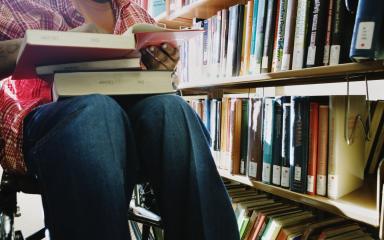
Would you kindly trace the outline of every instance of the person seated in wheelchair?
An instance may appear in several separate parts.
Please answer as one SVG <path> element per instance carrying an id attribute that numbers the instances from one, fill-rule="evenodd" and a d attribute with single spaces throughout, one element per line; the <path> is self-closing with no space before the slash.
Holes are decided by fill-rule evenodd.
<path id="1" fill-rule="evenodd" d="M 165 239 L 210 239 L 239 239 L 236 222 L 227 193 L 215 166 L 209 147 L 209 134 L 195 113 L 183 99 L 175 95 L 148 96 L 119 104 L 111 97 L 100 95 L 88 95 L 52 102 L 51 90 L 52 84 L 35 76 L 22 80 L 13 80 L 12 76 L 19 47 L 26 29 L 42 29 L 66 31 L 104 32 L 114 34 L 121 34 L 134 23 L 155 23 L 148 13 L 131 0 L 0 0 L 0 109 L 0 164 L 6 171 L 36 178 L 42 195 L 45 218 L 52 239 L 108 239 L 119 240 L 130 238 L 127 215 L 133 188 L 140 178 L 152 184 L 164 228 Z M 166 44 L 141 49 L 143 64 L 149 69 L 173 69 L 179 58 L 178 49 Z"/>

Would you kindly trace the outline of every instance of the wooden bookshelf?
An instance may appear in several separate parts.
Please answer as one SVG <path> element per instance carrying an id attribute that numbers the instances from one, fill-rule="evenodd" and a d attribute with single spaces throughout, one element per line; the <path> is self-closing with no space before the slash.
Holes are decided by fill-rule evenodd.
<path id="1" fill-rule="evenodd" d="M 271 73 L 267 73 L 235 77 L 208 79 L 205 81 L 194 81 L 187 83 L 182 83 L 179 85 L 179 89 L 184 90 L 197 90 L 203 88 L 237 88 L 260 87 L 277 86 L 294 85 L 319 84 L 337 82 L 345 82 L 348 75 L 350 81 L 364 80 L 366 76 L 369 79 L 384 79 L 384 66 L 382 61 L 376 61 L 378 62 L 356 63 L 349 63 L 330 66 L 315 67 L 298 70 L 292 70 L 281 72 Z"/>
<path id="2" fill-rule="evenodd" d="M 369 224 L 375 227 L 379 227 L 379 213 L 376 201 L 376 192 L 370 183 L 366 182 L 366 185 L 351 193 L 337 200 L 334 200 L 324 197 L 297 193 L 283 188 L 263 183 L 258 181 L 254 181 L 245 176 L 237 175 L 233 175 L 224 170 L 218 169 L 220 175 L 225 178 L 239 182 L 244 184 L 280 197 L 315 207 L 316 208 L 355 220 Z"/>

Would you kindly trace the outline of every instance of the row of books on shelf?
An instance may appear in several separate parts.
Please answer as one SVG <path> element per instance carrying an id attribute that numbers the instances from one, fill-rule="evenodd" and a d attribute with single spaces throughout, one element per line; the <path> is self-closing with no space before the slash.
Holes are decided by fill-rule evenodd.
<path id="1" fill-rule="evenodd" d="M 263 98 L 233 97 L 229 95 L 219 99 L 188 99 L 191 105 L 201 117 L 211 134 L 213 154 L 218 168 L 225 170 L 232 174 L 246 175 L 256 180 L 290 189 L 295 192 L 326 196 L 333 199 L 339 198 L 359 188 L 363 183 L 365 178 L 376 174 L 380 160 L 383 156 L 384 131 L 383 122 L 384 101 L 367 102 L 365 96 L 289 97 Z M 365 140 L 367 128 L 371 134 L 369 141 Z M 367 109 L 372 109 L 369 115 Z"/>
<path id="2" fill-rule="evenodd" d="M 194 19 L 194 28 L 204 28 L 204 33 L 201 37 L 186 42 L 182 45 L 181 58 L 183 70 L 181 75 L 184 81 L 198 80 L 202 77 L 228 77 L 252 74 L 293 70 L 309 67 L 332 65 L 349 62 L 350 59 L 358 61 L 364 60 L 383 59 L 384 55 L 384 50 L 381 39 L 383 34 L 383 28 L 384 2 L 360 0 L 357 8 L 345 3 L 350 1 L 334 0 L 270 0 L 250 0 L 243 4 L 238 4 L 219 11 L 209 19 Z"/>
<path id="3" fill-rule="evenodd" d="M 245 186 L 235 182 L 225 180 L 226 187 L 232 203 L 236 218 L 241 239 L 243 240 L 266 239 L 270 240 L 317 239 L 341 240 L 362 239 L 375 239 L 375 236 L 369 227 L 347 219 L 330 215 L 301 205 L 283 200 L 277 199 L 267 194 Z"/>

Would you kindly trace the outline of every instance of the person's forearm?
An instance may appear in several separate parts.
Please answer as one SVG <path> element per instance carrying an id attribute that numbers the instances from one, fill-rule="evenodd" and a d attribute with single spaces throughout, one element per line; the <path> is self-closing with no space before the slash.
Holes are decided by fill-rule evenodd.
<path id="1" fill-rule="evenodd" d="M 15 40 L 0 41 L 0 80 L 12 74 L 14 70 L 16 64 L 16 60 L 18 53 L 20 47 L 21 39 L 13 39 Z"/>

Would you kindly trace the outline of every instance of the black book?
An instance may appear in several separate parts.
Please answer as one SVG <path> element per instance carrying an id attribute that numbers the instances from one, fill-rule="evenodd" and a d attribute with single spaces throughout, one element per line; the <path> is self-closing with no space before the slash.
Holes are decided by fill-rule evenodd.
<path id="1" fill-rule="evenodd" d="M 292 97 L 291 102 L 290 133 L 291 131 L 290 140 L 290 163 L 291 183 L 290 189 L 295 192 L 306 193 L 307 189 L 307 179 L 308 157 L 308 148 L 309 126 L 309 97 Z"/>
<path id="2" fill-rule="evenodd" d="M 216 102 L 217 106 L 216 107 L 216 119 L 215 117 L 216 123 L 216 130 L 214 134 L 216 135 L 215 138 L 215 142 L 213 143 L 213 147 L 214 151 L 220 151 L 221 139 L 221 119 L 222 111 L 221 113 L 222 105 L 222 100 L 220 99 L 219 98 Z"/>
<path id="3" fill-rule="evenodd" d="M 250 100 L 247 98 L 243 99 L 241 99 L 242 103 L 242 108 L 241 125 L 241 129 L 240 156 L 240 174 L 245 175 L 246 175 L 247 171 L 246 171 L 248 164 L 247 160 L 248 144 L 248 136 L 249 116 L 249 104 Z"/>
<path id="4" fill-rule="evenodd" d="M 239 76 L 241 67 L 241 57 L 243 41 L 243 33 L 244 23 L 245 5 L 241 4 L 238 5 L 238 20 L 237 25 L 238 23 L 237 30 L 237 34 L 235 46 L 236 50 L 235 51 L 235 56 L 233 68 L 233 76 Z"/>
<path id="5" fill-rule="evenodd" d="M 287 188 L 291 187 L 290 186 L 290 115 L 291 107 L 290 98 L 288 102 L 288 99 L 287 102 L 283 103 L 282 108 L 283 113 L 282 118 L 282 135 L 281 142 L 282 140 L 281 149 L 281 186 Z"/>
<path id="6" fill-rule="evenodd" d="M 272 184 L 276 185 L 280 185 L 281 179 L 281 152 L 282 130 L 282 104 L 283 102 L 282 97 L 278 97 L 275 101 L 274 110 L 274 116 L 273 123 L 274 129 L 273 133 L 274 135 L 272 139 L 273 139 L 273 150 L 274 152 L 272 156 Z"/>
<path id="7" fill-rule="evenodd" d="M 324 49 L 326 33 L 326 28 L 327 12 L 328 8 L 329 0 L 324 1 L 322 0 L 315 0 L 312 6 L 311 13 L 309 21 L 309 28 L 307 40 L 308 52 L 307 51 L 306 67 L 322 66 L 323 62 L 324 54 Z"/>
<path id="8" fill-rule="evenodd" d="M 264 43 L 262 61 L 261 72 L 263 73 L 270 72 L 271 70 L 273 54 L 273 49 L 275 33 L 276 23 L 276 16 L 278 8 L 278 0 L 269 0 L 268 2 L 267 9 L 267 13 L 265 29 Z"/>

